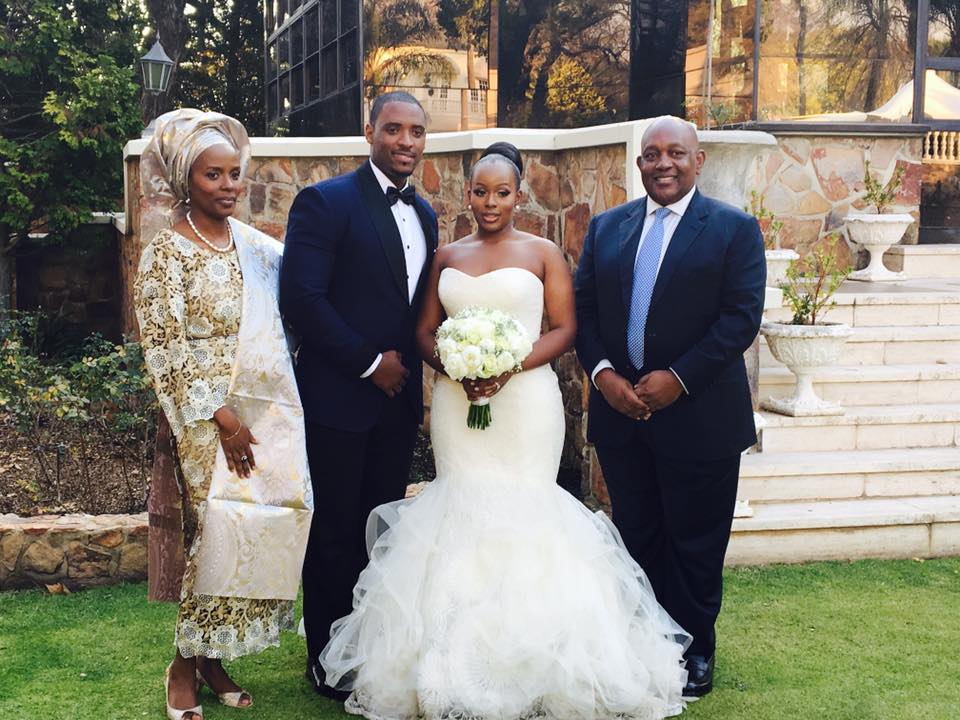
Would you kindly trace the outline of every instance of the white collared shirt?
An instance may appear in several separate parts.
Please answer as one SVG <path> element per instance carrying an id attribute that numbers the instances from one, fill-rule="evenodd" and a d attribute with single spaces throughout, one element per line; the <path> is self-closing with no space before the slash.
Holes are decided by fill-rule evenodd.
<path id="1" fill-rule="evenodd" d="M 661 266 L 671 240 L 696 191 L 695 185 L 686 195 L 676 202 L 666 206 L 662 205 L 647 195 L 646 212 L 637 251 L 637 255 L 655 220 L 655 214 L 658 209 L 665 207 L 671 211 L 663 220 L 664 233 L 660 258 L 658 265 L 658 273 Z M 595 378 L 601 370 L 614 367 L 606 357 L 598 363 L 591 374 L 591 381 L 596 387 Z M 686 393 L 687 391 L 683 381 L 671 367 L 670 370 L 677 378 Z"/>
<path id="2" fill-rule="evenodd" d="M 399 232 L 404 252 L 408 290 L 408 301 L 412 302 L 426 258 L 427 246 L 424 232 L 414 206 L 398 200 L 390 207 Z M 384 193 L 394 185 L 371 159 L 370 165 Z M 364 378 L 369 377 L 379 365 L 383 355 L 378 354 L 371 366 L 360 376 Z"/>

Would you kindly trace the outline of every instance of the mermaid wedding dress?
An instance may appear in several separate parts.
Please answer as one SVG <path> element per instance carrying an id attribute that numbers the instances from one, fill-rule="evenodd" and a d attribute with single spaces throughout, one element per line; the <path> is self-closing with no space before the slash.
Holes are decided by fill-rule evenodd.
<path id="1" fill-rule="evenodd" d="M 333 623 L 330 640 L 320 657 L 329 685 L 352 691 L 345 709 L 373 720 L 513 720 L 524 717 L 564 720 L 615 718 L 655 720 L 682 710 L 681 692 L 686 679 L 681 656 L 690 639 L 660 606 L 642 570 L 630 557 L 612 523 L 601 512 L 593 513 L 555 484 L 566 426 L 557 378 L 549 365 L 515 375 L 491 401 L 492 423 L 485 431 L 467 428 L 468 401 L 461 385 L 441 376 L 434 389 L 430 428 L 438 478 L 414 499 L 380 506 L 372 513 L 367 532 L 371 560 L 356 584 L 352 614 Z M 448 267 L 439 278 L 439 295 L 448 316 L 469 305 L 497 308 L 516 317 L 534 339 L 540 335 L 544 289 L 538 277 L 523 268 L 505 268 L 474 277 Z"/>

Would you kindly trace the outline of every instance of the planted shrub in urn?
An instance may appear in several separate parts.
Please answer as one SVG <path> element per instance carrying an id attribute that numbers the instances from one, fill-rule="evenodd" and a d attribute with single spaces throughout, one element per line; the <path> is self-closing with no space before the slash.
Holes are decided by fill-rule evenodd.
<path id="1" fill-rule="evenodd" d="M 764 196 L 752 189 L 750 202 L 744 209 L 756 218 L 763 234 L 767 269 L 767 286 L 772 287 L 779 287 L 785 278 L 787 268 L 792 261 L 796 260 L 800 257 L 794 250 L 781 248 L 780 244 L 783 222 L 775 217 L 774 213 L 764 206 Z"/>
<path id="2" fill-rule="evenodd" d="M 803 261 L 794 261 L 787 270 L 785 282 L 781 285 L 785 301 L 794 314 L 790 323 L 764 321 L 761 330 L 774 357 L 786 365 L 796 377 L 796 389 L 791 398 L 766 398 L 761 404 L 765 409 L 791 416 L 834 415 L 844 413 L 843 408 L 818 396 L 813 387 L 814 370 L 835 363 L 851 330 L 849 325 L 823 322 L 823 316 L 836 302 L 831 298 L 849 273 L 849 268 L 841 264 L 838 258 L 839 236 L 832 234 L 821 244 L 813 248 Z"/>
<path id="3" fill-rule="evenodd" d="M 848 215 L 846 219 L 847 229 L 851 240 L 869 252 L 869 262 L 867 266 L 850 274 L 849 279 L 864 281 L 888 281 L 901 279 L 904 274 L 890 271 L 883 265 L 882 258 L 887 249 L 898 243 L 915 219 L 908 213 L 887 213 L 902 185 L 905 169 L 904 165 L 898 165 L 889 180 L 885 185 L 871 173 L 869 161 L 865 161 L 864 183 L 866 191 L 863 199 L 877 210 L 876 214 L 857 213 Z"/>

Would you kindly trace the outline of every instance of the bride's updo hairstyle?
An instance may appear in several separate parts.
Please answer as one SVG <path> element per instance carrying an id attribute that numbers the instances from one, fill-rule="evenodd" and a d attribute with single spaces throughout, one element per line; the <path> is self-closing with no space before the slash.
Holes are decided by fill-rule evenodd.
<path id="1" fill-rule="evenodd" d="M 479 160 L 474 165 L 471 171 L 471 180 L 476 169 L 486 164 L 503 163 L 512 169 L 516 182 L 516 188 L 520 188 L 523 169 L 523 160 L 520 152 L 513 144 L 501 141 L 492 144 L 483 151 Z"/>

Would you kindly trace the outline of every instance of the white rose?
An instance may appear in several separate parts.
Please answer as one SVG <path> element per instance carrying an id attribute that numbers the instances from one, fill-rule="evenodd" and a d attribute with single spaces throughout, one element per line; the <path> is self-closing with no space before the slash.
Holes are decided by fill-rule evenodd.
<path id="1" fill-rule="evenodd" d="M 496 344 L 493 339 L 489 338 L 485 338 L 479 342 L 479 346 L 481 350 L 485 354 L 489 354 L 494 352 L 496 348 Z"/>
<path id="2" fill-rule="evenodd" d="M 467 375 L 474 376 L 480 370 L 483 360 L 483 356 L 479 348 L 475 345 L 467 345 L 462 352 L 462 356 L 467 368 Z"/>
<path id="3" fill-rule="evenodd" d="M 456 381 L 463 379 L 467 374 L 467 366 L 462 355 L 458 353 L 451 353 L 443 362 L 444 368 L 450 378 Z"/>
<path id="4" fill-rule="evenodd" d="M 512 370 L 516 364 L 516 360 L 511 354 L 504 352 L 497 355 L 497 367 L 496 374 L 502 374 Z"/>

